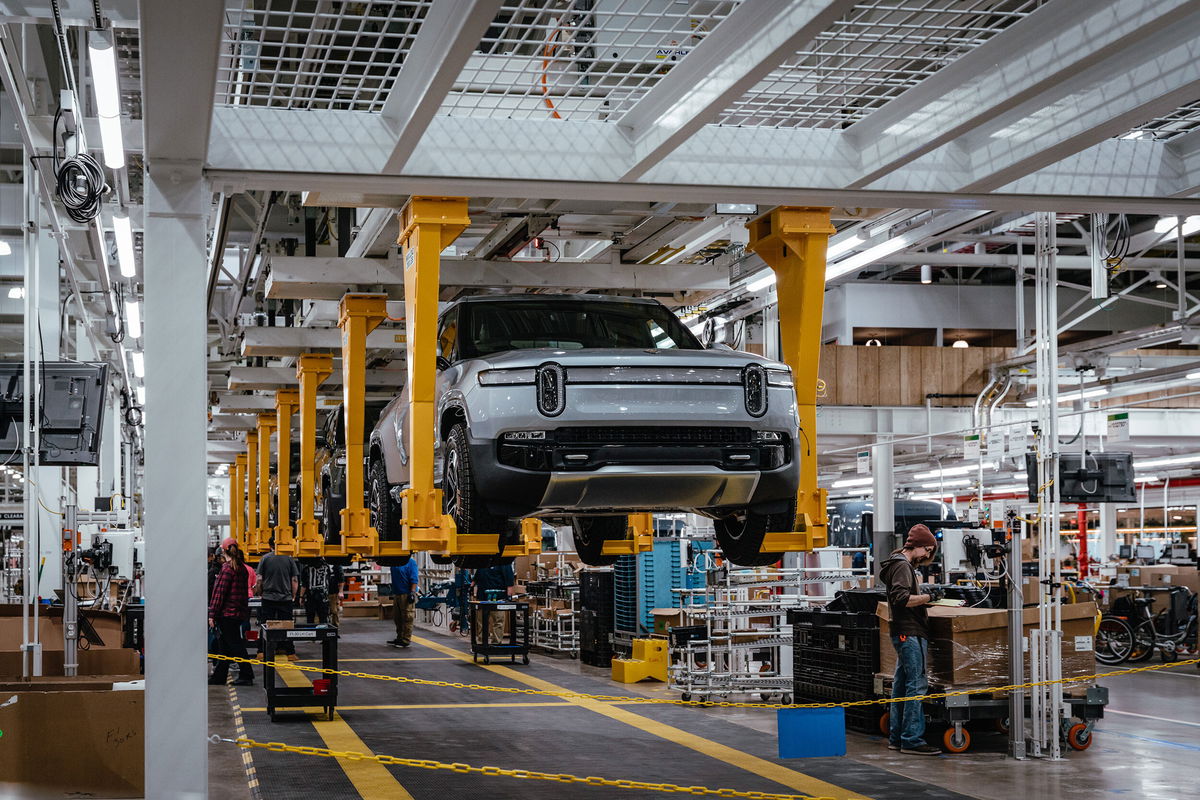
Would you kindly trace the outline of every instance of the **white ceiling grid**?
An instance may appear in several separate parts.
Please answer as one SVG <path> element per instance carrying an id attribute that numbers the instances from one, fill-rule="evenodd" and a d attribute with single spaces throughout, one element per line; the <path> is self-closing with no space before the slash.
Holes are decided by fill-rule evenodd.
<path id="1" fill-rule="evenodd" d="M 231 0 L 227 7 L 217 74 L 216 101 L 218 105 L 244 105 L 291 109 L 321 109 L 370 112 L 380 112 L 433 0 L 410 0 L 380 3 L 353 3 L 336 0 L 274 0 L 265 4 L 259 0 Z"/>
<path id="2" fill-rule="evenodd" d="M 738 100 L 719 118 L 719 124 L 787 128 L 846 128 L 1042 6 L 1051 0 L 875 0 L 856 4 L 852 10 Z"/>
<path id="3" fill-rule="evenodd" d="M 540 118 L 601 121 L 618 118 L 625 112 L 740 4 L 741 0 L 600 0 L 592 4 L 577 3 L 569 8 L 543 0 L 507 0 L 441 107 L 443 114 L 523 119 Z"/>

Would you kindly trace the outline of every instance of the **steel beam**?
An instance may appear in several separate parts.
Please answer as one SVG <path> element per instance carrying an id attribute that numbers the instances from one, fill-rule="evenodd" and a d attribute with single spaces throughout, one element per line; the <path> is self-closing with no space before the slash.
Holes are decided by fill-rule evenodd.
<path id="1" fill-rule="evenodd" d="M 381 116 L 394 131 L 395 141 L 382 169 L 389 173 L 401 171 L 423 136 L 444 100 L 500 8 L 501 0 L 442 0 L 429 8 L 411 48 L 384 104 Z"/>
<path id="2" fill-rule="evenodd" d="M 740 5 L 624 115 L 619 123 L 633 144 L 633 158 L 620 179 L 624 181 L 635 181 L 691 136 L 712 121 L 776 67 L 799 51 L 853 5 L 853 0 L 758 0 Z"/>
<path id="3" fill-rule="evenodd" d="M 241 350 L 242 356 L 285 357 L 297 356 L 307 352 L 322 351 L 339 352 L 341 347 L 341 333 L 337 328 L 251 327 L 244 329 Z M 381 328 L 371 332 L 366 338 L 365 345 L 368 351 L 384 349 L 404 351 L 404 333 L 393 328 Z"/>
<path id="4" fill-rule="evenodd" d="M 298 385 L 294 370 L 286 367 L 234 367 L 229 370 L 229 389 L 234 390 L 270 390 Z M 401 370 L 387 370 L 366 370 L 366 387 L 368 391 L 398 389 L 405 384 L 405 372 Z M 342 380 L 340 375 L 336 374 L 322 385 L 322 390 L 336 388 L 340 391 Z M 340 367 L 335 363 L 335 369 Z"/>
<path id="5" fill-rule="evenodd" d="M 315 497 L 316 417 L 316 400 L 318 387 L 333 374 L 332 359 L 329 355 L 305 354 L 298 358 L 296 373 L 300 388 L 300 459 L 301 479 L 299 503 L 299 517 L 296 524 L 296 536 L 293 546 L 293 554 L 299 557 L 312 557 L 321 555 L 325 543 L 319 532 L 314 506 Z"/>
<path id="6" fill-rule="evenodd" d="M 247 395 L 223 393 L 217 393 L 217 408 L 220 412 L 232 414 L 241 413 L 258 413 L 267 411 L 274 407 L 273 399 L 264 395 Z"/>
<path id="7" fill-rule="evenodd" d="M 445 286 L 479 287 L 636 289 L 654 291 L 718 290 L 728 288 L 728 269 L 719 265 L 705 264 L 656 265 L 522 261 L 489 261 L 441 259 L 441 284 Z M 383 259 L 314 257 L 276 257 L 271 259 L 271 273 L 266 282 L 266 297 L 273 299 L 339 299 L 350 290 L 384 289 L 393 298 L 402 297 L 403 275 L 400 263 Z M 267 331 L 271 328 L 253 328 L 246 331 Z"/>

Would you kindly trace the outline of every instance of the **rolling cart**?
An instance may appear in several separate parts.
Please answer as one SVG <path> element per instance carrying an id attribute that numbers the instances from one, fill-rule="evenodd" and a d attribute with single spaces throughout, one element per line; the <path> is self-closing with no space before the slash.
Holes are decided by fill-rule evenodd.
<path id="1" fill-rule="evenodd" d="M 524 664 L 529 664 L 530 632 L 530 615 L 528 603 L 514 600 L 472 600 L 470 604 L 472 619 L 470 630 L 471 653 L 476 663 L 481 655 L 485 664 L 490 664 L 492 657 L 509 657 L 514 664 L 519 656 Z M 507 615 L 507 632 L 502 643 L 494 643 L 487 641 L 493 615 Z"/>
<path id="2" fill-rule="evenodd" d="M 923 704 L 926 719 L 932 723 L 945 726 L 942 744 L 947 751 L 954 753 L 964 752 L 971 747 L 971 735 L 967 724 L 983 722 L 990 725 L 996 732 L 1008 734 L 1009 702 L 1008 694 L 992 692 L 982 689 L 971 694 L 926 700 Z M 1070 710 L 1072 718 L 1062 720 L 1062 739 L 1072 750 L 1081 751 L 1088 749 L 1092 742 L 1092 733 L 1097 720 L 1103 718 L 1104 709 L 1108 702 L 1108 688 L 1099 686 L 1070 688 L 1062 701 Z M 887 697 L 891 694 L 891 678 L 876 677 L 877 694 Z M 887 737 L 890 718 L 890 710 L 880 718 L 880 732 Z M 931 687 L 931 692 L 936 693 L 943 691 L 942 687 Z M 1025 697 L 1027 715 L 1030 701 Z"/>
<path id="3" fill-rule="evenodd" d="M 293 628 L 268 628 L 264 623 L 259 630 L 263 640 L 265 661 L 263 665 L 267 712 L 272 722 L 276 721 L 276 712 L 279 708 L 320 706 L 324 708 L 329 719 L 332 719 L 337 701 L 338 676 L 322 673 L 311 681 L 311 685 L 294 687 L 275 684 L 276 670 L 274 666 L 277 647 L 282 641 L 301 642 L 319 642 L 322 647 L 322 668 L 337 670 L 337 651 L 338 631 L 336 627 L 322 624 L 316 625 L 297 625 Z"/>

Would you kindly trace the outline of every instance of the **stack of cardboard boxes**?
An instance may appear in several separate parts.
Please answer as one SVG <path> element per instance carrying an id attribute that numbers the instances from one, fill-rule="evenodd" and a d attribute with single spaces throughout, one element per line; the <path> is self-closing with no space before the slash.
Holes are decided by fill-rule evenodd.
<path id="1" fill-rule="evenodd" d="M 942 686 L 956 688 L 1002 686 L 1009 683 L 1008 611 L 1004 610 L 941 607 L 935 606 L 929 609 L 930 634 L 928 670 L 930 680 Z M 1093 602 L 1063 605 L 1062 673 L 1064 678 L 1081 677 L 1095 674 L 1094 639 L 1096 607 Z M 895 672 L 896 656 L 890 633 L 890 609 L 884 602 L 877 607 L 880 620 L 880 674 L 889 677 Z M 1023 610 L 1025 636 L 1038 625 L 1038 611 L 1035 607 Z M 1025 676 L 1029 675 L 1029 653 L 1025 650 Z"/>

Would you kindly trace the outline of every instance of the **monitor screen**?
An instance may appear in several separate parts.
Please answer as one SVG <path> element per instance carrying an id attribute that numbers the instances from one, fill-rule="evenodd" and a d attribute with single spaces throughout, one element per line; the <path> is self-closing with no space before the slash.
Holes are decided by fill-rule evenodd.
<path id="1" fill-rule="evenodd" d="M 1154 546 L 1150 545 L 1137 545 L 1136 558 L 1144 560 L 1152 560 L 1155 558 L 1156 554 Z"/>
<path id="2" fill-rule="evenodd" d="M 1122 559 L 1129 559 L 1133 557 L 1132 552 L 1133 548 L 1129 545 L 1120 545 L 1119 548 L 1118 557 Z"/>
<path id="3" fill-rule="evenodd" d="M 43 362 L 40 366 L 41 375 L 40 410 L 40 464 L 48 466 L 98 466 L 108 368 L 106 364 L 75 362 Z M 26 437 L 23 433 L 24 379 L 22 362 L 0 362 L 0 458 L 16 460 L 25 444 Z"/>
<path id="4" fill-rule="evenodd" d="M 1119 452 L 1099 452 L 1082 454 L 1076 452 L 1059 454 L 1059 474 L 1057 480 L 1060 501 L 1081 503 L 1098 502 L 1136 502 L 1133 478 L 1132 454 Z M 1029 452 L 1026 456 L 1029 498 L 1030 502 L 1038 502 L 1038 467 L 1036 454 Z"/>

